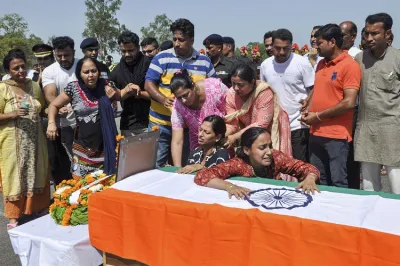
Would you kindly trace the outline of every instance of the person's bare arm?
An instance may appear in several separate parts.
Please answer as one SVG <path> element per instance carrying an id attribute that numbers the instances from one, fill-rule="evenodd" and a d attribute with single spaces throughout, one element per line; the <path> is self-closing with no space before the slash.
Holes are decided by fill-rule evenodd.
<path id="1" fill-rule="evenodd" d="M 166 107 L 172 107 L 172 106 L 174 99 L 173 97 L 168 98 L 161 94 L 158 89 L 157 86 L 154 82 L 147 80 L 146 79 L 145 85 L 145 89 L 151 98 L 152 99 L 165 106 Z"/>
<path id="2" fill-rule="evenodd" d="M 49 105 L 55 98 L 56 100 L 57 94 L 57 89 L 56 84 L 52 83 L 47 85 L 43 88 L 44 92 L 45 99 Z"/>
<path id="3" fill-rule="evenodd" d="M 339 116 L 348 111 L 354 108 L 358 91 L 357 89 L 344 89 L 344 96 L 343 100 L 334 106 L 322 111 L 318 112 L 309 112 L 306 110 L 303 114 L 300 120 L 302 124 L 309 126 L 315 124 L 319 123 L 325 119 Z"/>
<path id="4" fill-rule="evenodd" d="M 182 167 L 182 154 L 184 139 L 184 129 L 182 128 L 172 129 L 171 153 L 172 155 L 173 165 L 177 167 Z"/>
<path id="5" fill-rule="evenodd" d="M 18 110 L 11 112 L 3 114 L 0 114 L 0 124 L 4 124 L 8 122 L 9 120 L 13 120 L 24 116 L 28 114 L 28 113 L 27 109 L 21 108 L 18 109 Z"/>
<path id="6" fill-rule="evenodd" d="M 150 101 L 151 99 L 150 94 L 146 91 L 141 90 L 140 92 L 140 96 L 139 97 L 143 99 L 148 100 Z"/>
<path id="7" fill-rule="evenodd" d="M 320 119 L 322 120 L 326 118 L 330 118 L 339 116 L 348 111 L 354 109 L 358 93 L 358 89 L 345 89 L 344 92 L 344 96 L 343 100 L 336 105 L 332 107 L 322 111 L 318 113 Z"/>
<path id="8" fill-rule="evenodd" d="M 306 111 L 310 105 L 311 101 L 313 96 L 314 90 L 313 91 L 314 86 L 310 86 L 312 87 L 306 88 L 309 92 L 308 97 L 305 99 L 300 100 L 299 103 L 302 104 L 301 111 L 302 112 Z"/>
<path id="9" fill-rule="evenodd" d="M 53 122 L 55 123 L 56 118 L 58 113 L 61 108 L 69 103 L 70 103 L 71 99 L 65 92 L 63 92 L 53 100 L 52 101 L 49 106 L 48 111 L 48 123 Z"/>

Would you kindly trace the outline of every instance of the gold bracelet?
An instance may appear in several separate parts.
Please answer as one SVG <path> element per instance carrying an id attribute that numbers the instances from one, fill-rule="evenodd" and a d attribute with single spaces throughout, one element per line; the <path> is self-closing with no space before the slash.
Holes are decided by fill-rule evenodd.
<path id="1" fill-rule="evenodd" d="M 56 123 L 53 121 L 47 123 L 49 124 L 47 125 L 51 124 L 55 123 L 54 124 Z"/>

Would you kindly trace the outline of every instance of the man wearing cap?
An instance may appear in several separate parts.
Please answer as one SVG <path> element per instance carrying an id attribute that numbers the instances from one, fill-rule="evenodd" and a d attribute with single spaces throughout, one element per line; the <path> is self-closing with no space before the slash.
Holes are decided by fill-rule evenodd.
<path id="1" fill-rule="evenodd" d="M 221 35 L 215 34 L 211 34 L 203 41 L 203 45 L 206 47 L 206 51 L 207 55 L 211 60 L 214 66 L 216 73 L 217 77 L 221 79 L 226 86 L 231 87 L 231 75 L 235 66 L 233 62 L 225 57 L 222 52 L 223 46 L 223 39 Z"/>
<path id="2" fill-rule="evenodd" d="M 99 51 L 99 44 L 97 39 L 95 38 L 87 38 L 82 41 L 82 42 L 80 46 L 85 57 L 90 57 L 95 60 L 97 60 Z M 108 79 L 110 72 L 109 68 L 104 64 L 100 62 L 99 61 L 100 69 L 100 77 L 106 79 Z"/>
<path id="3" fill-rule="evenodd" d="M 54 63 L 55 59 L 54 58 L 53 49 L 50 45 L 44 44 L 37 44 L 33 46 L 32 50 L 37 61 L 39 70 L 34 73 L 32 80 L 37 82 L 40 86 L 42 86 L 41 81 L 42 83 L 42 71 L 47 67 Z"/>
<path id="4" fill-rule="evenodd" d="M 235 65 L 246 64 L 251 64 L 251 60 L 249 58 L 245 57 L 240 57 L 234 54 L 235 48 L 235 42 L 233 38 L 231 37 L 223 37 L 223 49 L 222 51 L 224 56 L 235 63 Z"/>
<path id="5" fill-rule="evenodd" d="M 170 49 L 174 48 L 173 47 L 173 42 L 171 40 L 167 40 L 163 42 L 160 46 L 160 51 L 164 51 Z"/>

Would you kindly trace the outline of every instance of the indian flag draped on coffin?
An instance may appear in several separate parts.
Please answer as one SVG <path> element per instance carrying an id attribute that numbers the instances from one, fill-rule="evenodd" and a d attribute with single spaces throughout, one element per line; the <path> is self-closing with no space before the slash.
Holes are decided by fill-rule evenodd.
<path id="1" fill-rule="evenodd" d="M 228 199 L 227 192 L 195 185 L 193 175 L 182 175 L 156 170 L 152 170 L 123 180 L 104 192 L 93 195 L 89 202 L 89 232 L 92 245 L 99 249 L 125 258 L 137 260 L 152 266 L 201 266 L 230 266 L 287 265 L 328 266 L 332 265 L 367 266 L 389 266 L 400 265 L 400 200 L 388 199 L 377 196 L 366 196 L 328 192 L 324 191 L 313 196 L 306 195 L 289 187 L 280 187 L 257 183 L 238 181 L 230 182 L 255 190 L 248 200 Z"/>

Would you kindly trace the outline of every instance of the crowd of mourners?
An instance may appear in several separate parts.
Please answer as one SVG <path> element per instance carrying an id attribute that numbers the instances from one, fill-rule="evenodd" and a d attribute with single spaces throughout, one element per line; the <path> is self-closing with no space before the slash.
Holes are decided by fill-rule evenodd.
<path id="1" fill-rule="evenodd" d="M 83 59 L 75 58 L 75 42 L 67 35 L 54 38 L 51 45 L 37 44 L 32 47 L 37 63 L 32 69 L 28 68 L 26 57 L 20 49 L 13 49 L 4 57 L 3 64 L 6 74 L 0 83 L 0 157 L 1 187 L 5 204 L 4 214 L 9 220 L 8 229 L 15 228 L 21 215 L 41 215 L 46 214 L 50 199 L 50 186 L 72 178 L 79 180 L 89 173 L 101 169 L 108 173 L 116 166 L 110 158 L 115 156 L 117 127 L 115 120 L 117 101 L 121 104 L 120 132 L 126 136 L 135 136 L 157 128 L 160 132 L 156 166 L 174 165 L 182 175 L 196 172 L 194 183 L 227 191 L 230 197 L 244 198 L 250 190 L 226 181 L 231 176 L 256 176 L 298 182 L 298 188 L 309 194 L 319 190 L 318 185 L 358 189 L 381 191 L 381 171 L 387 172 L 393 193 L 400 194 L 400 63 L 400 50 L 393 48 L 392 18 L 386 12 L 367 16 L 361 32 L 361 45 L 355 45 L 358 31 L 357 26 L 351 21 L 312 27 L 310 39 L 310 50 L 306 44 L 301 50 L 293 41 L 293 34 L 287 29 L 277 29 L 266 33 L 263 40 L 265 47 L 251 47 L 250 57 L 246 46 L 240 48 L 240 54 L 235 54 L 235 42 L 233 38 L 212 34 L 203 40 L 204 49 L 194 50 L 194 26 L 188 19 L 178 19 L 169 26 L 174 38 L 159 45 L 155 38 L 145 38 L 140 42 L 138 35 L 130 31 L 121 32 L 117 40 L 122 58 L 115 65 L 111 56 L 107 56 L 104 64 L 98 60 L 99 44 L 96 38 L 87 38 L 79 45 L 84 55 Z M 268 58 L 262 61 L 259 50 L 265 48 Z"/>

